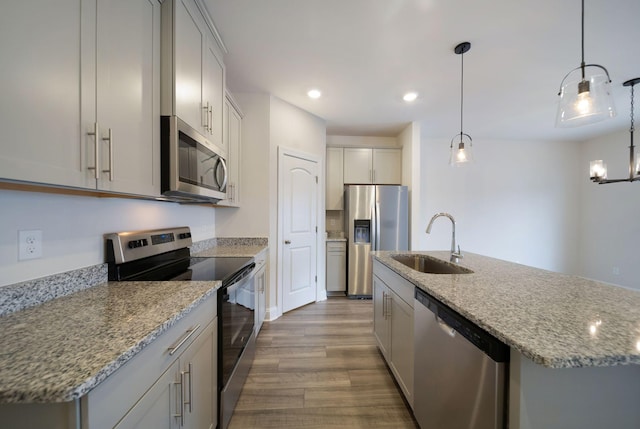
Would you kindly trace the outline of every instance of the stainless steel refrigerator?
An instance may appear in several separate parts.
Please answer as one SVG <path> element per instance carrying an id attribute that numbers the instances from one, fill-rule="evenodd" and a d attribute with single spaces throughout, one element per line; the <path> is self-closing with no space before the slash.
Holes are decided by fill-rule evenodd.
<path id="1" fill-rule="evenodd" d="M 351 298 L 370 298 L 372 294 L 372 263 L 369 251 L 376 250 L 394 250 L 403 251 L 408 249 L 408 191 L 406 186 L 384 185 L 345 185 L 344 189 L 345 205 L 345 230 L 348 234 L 347 295 Z"/>

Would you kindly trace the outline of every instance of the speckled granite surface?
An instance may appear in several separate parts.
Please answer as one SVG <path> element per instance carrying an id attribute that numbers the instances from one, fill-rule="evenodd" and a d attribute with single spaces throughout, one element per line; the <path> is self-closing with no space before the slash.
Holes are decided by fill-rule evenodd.
<path id="1" fill-rule="evenodd" d="M 0 403 L 35 402 L 64 402 L 83 396 L 217 290 L 221 282 L 178 281 L 160 282 L 107 282 L 107 267 L 101 265 L 0 288 L 0 310 L 8 309 L 0 320 Z M 267 239 L 212 239 L 195 243 L 200 256 L 256 256 L 267 249 Z"/>
<path id="2" fill-rule="evenodd" d="M 108 273 L 107 264 L 101 264 L 59 274 L 6 286 L 0 287 L 0 316 L 41 304 L 50 300 L 64 296 L 88 288 L 107 281 Z"/>
<path id="3" fill-rule="evenodd" d="M 109 282 L 11 314 L 0 318 L 0 403 L 31 402 L 64 402 L 83 396 L 213 293 L 219 286 L 220 282 Z"/>
<path id="4" fill-rule="evenodd" d="M 268 245 L 268 238 L 214 238 L 193 243 L 191 247 L 191 255 L 196 256 L 253 256 L 257 253 L 247 255 L 247 253 L 251 253 L 250 247 L 253 247 L 263 249 Z M 239 255 L 225 254 L 225 253 L 242 252 Z M 201 254 L 207 250 L 209 254 Z M 221 254 L 215 254 L 216 252 Z"/>
<path id="5" fill-rule="evenodd" d="M 217 245 L 208 249 L 196 253 L 192 253 L 192 256 L 203 257 L 254 257 L 263 251 L 267 249 L 266 244 L 252 244 L 247 244 Z"/>
<path id="6" fill-rule="evenodd" d="M 537 363 L 552 368 L 604 366 L 627 364 L 640 364 L 640 292 L 613 286 L 575 276 L 565 275 L 473 254 L 466 253 L 459 264 L 472 270 L 473 274 L 444 275 L 419 273 L 389 257 L 397 252 L 373 252 L 374 258 L 512 347 Z M 430 255 L 448 262 L 449 252 L 401 252 Z"/>

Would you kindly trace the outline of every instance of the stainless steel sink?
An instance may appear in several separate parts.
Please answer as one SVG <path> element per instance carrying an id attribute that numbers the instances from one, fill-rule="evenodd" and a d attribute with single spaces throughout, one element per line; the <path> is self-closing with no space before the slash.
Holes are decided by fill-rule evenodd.
<path id="1" fill-rule="evenodd" d="M 463 267 L 425 255 L 393 255 L 391 258 L 414 270 L 425 273 L 436 274 L 468 274 L 473 273 L 473 271 Z"/>

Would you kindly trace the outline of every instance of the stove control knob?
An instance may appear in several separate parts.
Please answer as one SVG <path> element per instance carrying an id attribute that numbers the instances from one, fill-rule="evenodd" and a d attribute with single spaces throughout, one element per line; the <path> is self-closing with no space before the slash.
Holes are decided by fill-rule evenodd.
<path id="1" fill-rule="evenodd" d="M 180 233 L 178 236 L 179 239 L 184 239 L 189 238 L 191 237 L 191 233 L 190 232 L 188 233 Z"/>

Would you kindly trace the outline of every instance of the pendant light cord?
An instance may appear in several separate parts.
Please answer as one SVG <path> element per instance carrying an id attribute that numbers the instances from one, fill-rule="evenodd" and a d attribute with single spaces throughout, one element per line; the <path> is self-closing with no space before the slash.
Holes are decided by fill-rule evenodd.
<path id="1" fill-rule="evenodd" d="M 460 112 L 461 110 L 460 117 L 460 140 L 462 143 L 463 133 L 463 113 L 464 91 L 463 87 L 464 79 L 464 53 L 462 53 L 461 56 L 461 104 L 460 102 L 461 107 Z"/>
<path id="2" fill-rule="evenodd" d="M 582 0 L 581 22 L 581 65 L 582 79 L 584 82 L 585 78 L 585 71 L 584 50 L 584 20 L 585 22 L 584 15 L 584 0 Z"/>
<path id="3" fill-rule="evenodd" d="M 635 129 L 634 128 L 634 85 L 631 85 L 631 105 L 630 120 L 631 118 L 630 124 L 631 122 L 630 128 L 630 132 L 633 133 Z M 632 143 L 633 145 L 633 141 L 632 139 Z"/>

